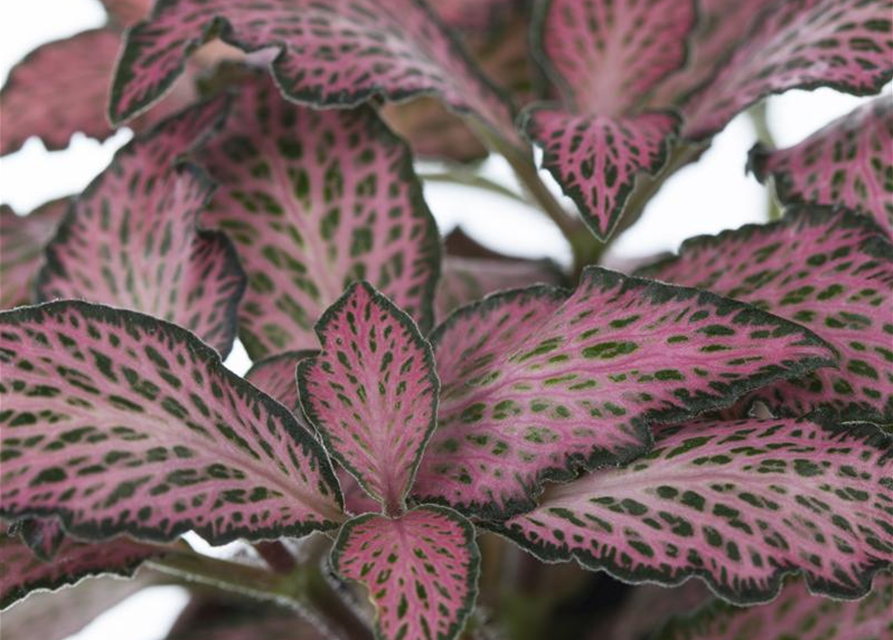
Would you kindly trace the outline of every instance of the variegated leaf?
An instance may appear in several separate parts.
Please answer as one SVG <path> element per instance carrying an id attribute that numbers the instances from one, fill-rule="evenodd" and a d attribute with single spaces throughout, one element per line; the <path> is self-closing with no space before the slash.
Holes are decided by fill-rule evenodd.
<path id="1" fill-rule="evenodd" d="M 644 270 L 645 274 L 673 283 L 705 289 L 750 303 L 810 328 L 835 347 L 841 357 L 839 369 L 822 369 L 796 381 L 784 382 L 761 389 L 753 397 L 763 401 L 774 411 L 800 416 L 826 404 L 852 417 L 893 421 L 893 247 L 870 219 L 844 211 L 816 207 L 790 210 L 782 221 L 765 225 L 749 225 L 735 231 L 690 239 L 683 244 L 678 258 L 670 258 Z"/>
<path id="2" fill-rule="evenodd" d="M 803 573 L 812 592 L 850 599 L 865 596 L 877 570 L 893 565 L 893 499 L 893 440 L 871 424 L 821 424 L 815 418 L 762 421 L 703 422 L 663 429 L 651 453 L 626 467 L 596 472 L 550 491 L 536 509 L 494 527 L 539 557 L 547 561 L 575 560 L 585 567 L 604 570 L 623 580 L 677 585 L 693 575 L 704 579 L 717 594 L 736 603 L 767 602 L 777 595 L 782 577 L 793 571 Z"/>
<path id="3" fill-rule="evenodd" d="M 758 145 L 751 151 L 749 167 L 762 182 L 771 177 L 779 199 L 785 203 L 806 203 L 826 205 L 842 205 L 873 217 L 887 233 L 888 237 L 893 238 L 893 95 L 884 95 L 833 122 L 793 147 L 774 151 Z"/>
<path id="4" fill-rule="evenodd" d="M 68 533 L 87 538 L 108 538 L 123 532 L 144 539 L 168 541 L 192 529 L 216 545 L 240 537 L 255 538 L 302 534 L 336 527 L 342 510 L 339 489 L 323 450 L 284 407 L 227 370 L 216 353 L 184 329 L 141 314 L 81 302 L 65 301 L 0 313 L 0 362 L 3 368 L 0 438 L 3 465 L 0 517 L 15 518 L 56 515 Z"/>
<path id="5" fill-rule="evenodd" d="M 209 226 L 223 230 L 234 240 L 250 281 L 240 311 L 240 335 L 251 357 L 258 358 L 288 350 L 318 348 L 312 326 L 354 280 L 367 279 L 428 328 L 432 320 L 431 303 L 439 270 L 440 253 L 436 224 L 424 202 L 407 147 L 388 131 L 371 109 L 317 111 L 297 106 L 282 99 L 270 80 L 255 75 L 242 85 L 225 128 L 201 153 L 202 162 L 221 186 L 214 197 L 212 209 L 202 217 Z"/>
<path id="6" fill-rule="evenodd" d="M 420 640 L 428 638 L 451 640 L 460 632 L 474 605 L 480 568 L 480 558 L 472 525 L 457 512 L 442 507 L 426 506 L 409 511 L 394 519 L 382 515 L 368 514 L 356 517 L 343 526 L 332 552 L 332 566 L 343 578 L 358 581 L 368 589 L 369 597 L 376 609 L 376 637 L 385 640 Z"/>
<path id="7" fill-rule="evenodd" d="M 47 263 L 39 275 L 36 288 L 40 300 L 81 299 L 144 312 L 186 327 L 226 356 L 236 336 L 236 309 L 247 281 L 231 243 L 223 233 L 199 229 L 198 218 L 214 190 L 205 176 L 192 165 L 176 165 L 181 157 L 219 125 L 225 111 L 225 101 L 219 99 L 200 104 L 170 118 L 146 136 L 136 138 L 116 154 L 112 163 L 79 197 L 46 250 Z"/>
<path id="8" fill-rule="evenodd" d="M 745 393 L 780 379 L 797 376 L 834 363 L 829 347 L 812 333 L 799 326 L 746 305 L 694 289 L 680 288 L 591 267 L 585 269 L 575 293 L 543 286 L 497 294 L 457 312 L 433 334 L 438 374 L 442 382 L 438 424 L 419 469 L 414 493 L 422 500 L 438 501 L 484 517 L 500 518 L 531 508 L 544 480 L 572 479 L 578 470 L 630 461 L 651 446 L 650 424 L 686 420 L 701 412 L 726 406 Z"/>
<path id="9" fill-rule="evenodd" d="M 365 281 L 351 286 L 320 320 L 316 329 L 323 347 L 322 354 L 299 363 L 297 376 L 300 398 L 306 416 L 316 428 L 331 455 L 360 482 L 362 486 L 393 515 L 401 511 L 426 444 L 436 424 L 438 385 L 432 350 L 411 318 Z"/>

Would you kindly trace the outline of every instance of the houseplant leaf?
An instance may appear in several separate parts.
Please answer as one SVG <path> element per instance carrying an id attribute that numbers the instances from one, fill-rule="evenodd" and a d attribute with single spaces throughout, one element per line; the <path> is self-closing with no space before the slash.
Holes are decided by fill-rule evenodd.
<path id="1" fill-rule="evenodd" d="M 410 487 L 426 444 L 436 425 L 438 385 L 432 350 L 410 317 L 365 281 L 351 286 L 337 302 L 325 312 L 316 327 L 323 349 L 321 355 L 303 360 L 298 366 L 297 378 L 302 407 L 307 418 L 316 428 L 331 455 L 360 482 L 367 492 L 384 506 L 389 514 L 399 513 L 405 507 L 405 496 Z"/>
<path id="2" fill-rule="evenodd" d="M 888 237 L 893 237 L 893 133 L 893 100 L 890 95 L 884 95 L 836 120 L 795 146 L 773 151 L 758 144 L 750 153 L 749 167 L 762 183 L 771 177 L 778 198 L 785 203 L 807 203 L 825 205 L 842 205 L 873 217 L 886 232 Z"/>
<path id="3" fill-rule="evenodd" d="M 855 599 L 868 593 L 874 573 L 893 564 L 893 527 L 890 523 L 893 500 L 889 471 L 893 454 L 893 440 L 871 424 L 820 423 L 824 418 L 711 422 L 707 421 L 662 429 L 651 453 L 626 467 L 595 472 L 550 491 L 537 508 L 495 527 L 541 559 L 553 561 L 574 559 L 587 568 L 602 569 L 623 580 L 677 585 L 691 576 L 699 576 L 720 596 L 738 604 L 766 602 L 777 596 L 783 576 L 793 570 L 803 573 L 811 592 L 839 598 Z"/>
<path id="4" fill-rule="evenodd" d="M 443 507 L 425 506 L 409 511 L 394 519 L 375 514 L 366 514 L 350 520 L 343 526 L 332 551 L 331 559 L 334 570 L 346 579 L 358 581 L 368 589 L 370 598 L 376 609 L 376 637 L 385 640 L 401 638 L 434 638 L 452 640 L 461 630 L 474 605 L 480 568 L 480 558 L 471 524 L 459 514 Z"/>
<path id="5" fill-rule="evenodd" d="M 256 539 L 332 528 L 340 518 L 340 493 L 324 452 L 287 409 L 224 368 L 217 354 L 186 330 L 142 314 L 74 301 L 62 301 L 0 313 L 3 412 L 0 425 L 3 453 L 1 517 L 14 518 L 56 515 L 67 531 L 79 537 L 103 539 L 122 533 L 149 540 L 168 541 L 192 529 L 215 545 L 241 537 Z"/>
<path id="6" fill-rule="evenodd" d="M 567 480 L 579 470 L 629 461 L 651 446 L 650 423 L 684 421 L 701 412 L 724 407 L 751 389 L 832 364 L 830 349 L 813 333 L 755 308 L 694 289 L 681 288 L 591 267 L 584 270 L 575 293 L 543 286 L 494 295 L 454 313 L 432 336 L 441 388 L 438 424 L 419 469 L 414 493 L 422 500 L 440 501 L 473 514 L 498 519 L 532 507 L 544 480 Z"/>
<path id="7" fill-rule="evenodd" d="M 224 231 L 233 239 L 250 282 L 240 309 L 240 335 L 250 355 L 256 359 L 287 350 L 319 348 L 312 326 L 353 280 L 367 279 L 428 328 L 432 320 L 431 302 L 439 269 L 440 255 L 436 224 L 423 200 L 407 148 L 384 126 L 371 109 L 316 111 L 286 102 L 266 77 L 253 74 L 242 86 L 224 130 L 200 153 L 203 164 L 220 184 L 210 211 L 202 216 L 207 225 Z"/>
<path id="8" fill-rule="evenodd" d="M 225 112 L 225 101 L 219 99 L 201 104 L 171 117 L 145 136 L 136 138 L 116 154 L 110 166 L 91 183 L 62 222 L 46 253 L 47 261 L 35 284 L 39 300 L 80 299 L 141 311 L 186 327 L 226 356 L 236 335 L 236 309 L 245 285 L 245 277 L 229 239 L 220 232 L 200 230 L 197 217 L 207 203 L 213 189 L 206 177 L 192 165 L 174 163 L 218 125 Z"/>
<path id="9" fill-rule="evenodd" d="M 291 410 L 295 413 L 300 413 L 298 390 L 296 379 L 296 371 L 298 363 L 302 360 L 315 355 L 316 351 L 307 350 L 287 352 L 255 362 L 245 375 L 246 380 Z"/>
<path id="10" fill-rule="evenodd" d="M 812 207 L 790 210 L 781 221 L 764 225 L 750 225 L 714 236 L 694 237 L 683 244 L 679 255 L 647 268 L 642 273 L 665 281 L 705 289 L 750 303 L 811 328 L 836 349 L 840 356 L 840 368 L 815 371 L 800 380 L 780 383 L 759 390 L 751 397 L 764 401 L 773 411 L 799 416 L 826 405 L 855 417 L 888 421 L 893 419 L 893 385 L 891 340 L 893 309 L 893 247 L 870 219 L 846 211 Z"/>
<path id="11" fill-rule="evenodd" d="M 64 540 L 64 531 L 58 519 L 54 518 L 28 518 L 14 523 L 8 530 L 10 533 L 14 531 L 39 559 L 48 562 L 52 560 Z"/>

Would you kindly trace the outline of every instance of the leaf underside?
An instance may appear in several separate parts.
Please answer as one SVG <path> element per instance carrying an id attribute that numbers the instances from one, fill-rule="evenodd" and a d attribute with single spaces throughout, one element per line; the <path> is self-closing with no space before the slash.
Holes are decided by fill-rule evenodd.
<path id="1" fill-rule="evenodd" d="M 441 385 L 438 427 L 429 444 L 416 479 L 415 496 L 422 501 L 438 501 L 474 514 L 497 519 L 531 508 L 544 479 L 569 480 L 581 468 L 590 469 L 631 460 L 649 448 L 651 423 L 686 420 L 701 412 L 724 407 L 754 388 L 832 364 L 830 349 L 811 332 L 751 307 L 692 289 L 678 288 L 589 266 L 574 294 L 544 286 L 498 294 L 456 312 L 432 337 Z"/>
<path id="2" fill-rule="evenodd" d="M 893 564 L 893 485 L 889 476 L 893 454 L 892 440 L 871 423 L 834 425 L 799 419 L 762 421 L 754 419 L 730 422 L 698 422 L 662 430 L 651 453 L 626 467 L 595 472 L 551 491 L 536 509 L 494 527 L 539 557 L 551 561 L 574 559 L 587 568 L 602 569 L 623 580 L 675 585 L 694 575 L 704 579 L 718 595 L 740 604 L 770 601 L 778 592 L 783 575 L 795 570 L 804 574 L 812 592 L 850 600 L 868 593 L 874 573 Z"/>
<path id="3" fill-rule="evenodd" d="M 82 538 L 105 539 L 124 532 L 142 539 L 168 541 L 192 529 L 216 545 L 242 536 L 251 539 L 283 535 L 298 535 L 334 527 L 340 518 L 340 494 L 323 450 L 285 408 L 224 368 L 217 354 L 187 331 L 144 315 L 81 302 L 65 301 L 0 313 L 1 361 L 4 371 L 0 428 L 3 458 L 1 517 L 16 518 L 56 515 L 67 531 Z"/>

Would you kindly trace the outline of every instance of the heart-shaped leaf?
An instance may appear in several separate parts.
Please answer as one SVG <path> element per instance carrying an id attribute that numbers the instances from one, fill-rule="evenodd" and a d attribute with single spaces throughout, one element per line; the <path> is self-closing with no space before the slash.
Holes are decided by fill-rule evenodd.
<path id="1" fill-rule="evenodd" d="M 218 34 L 222 40 L 247 52 L 272 47 L 280 51 L 270 66 L 278 87 L 290 100 L 319 107 L 350 107 L 377 96 L 396 101 L 433 92 L 455 111 L 475 115 L 508 141 L 515 141 L 512 109 L 481 74 L 432 13 L 420 0 L 339 0 L 323 3 L 312 0 L 273 0 L 262 4 L 249 0 L 174 0 L 156 5 L 150 18 L 130 29 L 113 85 L 110 112 L 113 123 L 126 120 L 154 103 L 183 71 L 185 59 L 199 44 Z"/>
<path id="2" fill-rule="evenodd" d="M 893 634 L 893 617 L 890 613 L 893 602 L 893 579 L 887 572 L 877 575 L 874 589 L 863 599 L 856 601 L 839 601 L 811 595 L 802 580 L 790 580 L 777 598 L 770 603 L 746 608 L 741 608 L 718 600 L 689 618 L 674 620 L 653 637 L 657 640 L 778 640 L 788 639 L 807 640 L 884 640 Z"/>
<path id="3" fill-rule="evenodd" d="M 409 511 L 394 519 L 382 515 L 368 514 L 356 517 L 343 525 L 331 555 L 333 568 L 344 578 L 360 582 L 368 589 L 370 599 L 376 607 L 376 637 L 385 640 L 435 638 L 439 640 L 452 640 L 461 630 L 474 605 L 480 568 L 480 559 L 472 525 L 457 512 L 442 507 L 426 506 Z"/>
<path id="4" fill-rule="evenodd" d="M 166 120 L 147 136 L 137 138 L 117 153 L 112 163 L 78 198 L 47 249 L 47 262 L 36 283 L 39 300 L 80 299 L 141 311 L 178 324 L 195 333 L 226 356 L 236 335 L 236 309 L 245 285 L 245 277 L 230 241 L 223 233 L 198 229 L 198 216 L 210 198 L 212 187 L 205 176 L 192 165 L 173 165 L 214 128 L 218 127 L 225 112 L 225 101 L 220 99 L 200 104 Z"/>
<path id="5" fill-rule="evenodd" d="M 722 597 L 739 604 L 770 601 L 778 592 L 783 575 L 795 571 L 803 573 L 812 592 L 847 599 L 865 596 L 878 569 L 893 565 L 893 487 L 889 475 L 893 454 L 893 440 L 870 423 L 819 424 L 818 418 L 763 421 L 704 422 L 663 429 L 651 454 L 623 468 L 599 471 L 553 489 L 535 510 L 515 517 L 496 528 L 540 558 L 551 561 L 574 559 L 585 567 L 605 570 L 622 580 L 676 585 L 695 575 L 703 579 Z"/>
<path id="6" fill-rule="evenodd" d="M 807 203 L 827 205 L 844 205 L 856 211 L 870 215 L 886 230 L 888 237 L 893 237 L 893 97 L 884 95 L 833 122 L 795 146 L 783 150 L 771 151 L 758 144 L 751 152 L 749 166 L 762 183 L 771 176 L 778 198 L 785 203 Z"/>
<path id="7" fill-rule="evenodd" d="M 316 352 L 307 350 L 282 353 L 254 363 L 245 376 L 246 380 L 297 414 L 300 410 L 298 390 L 296 379 L 296 372 L 297 366 L 300 361 L 316 354 Z"/>
<path id="8" fill-rule="evenodd" d="M 214 197 L 213 208 L 202 218 L 210 226 L 223 230 L 234 240 L 250 281 L 240 311 L 240 335 L 250 355 L 256 359 L 287 350 L 319 348 L 312 327 L 328 306 L 335 302 L 351 281 L 367 279 L 428 328 L 432 320 L 431 303 L 439 270 L 440 252 L 436 224 L 424 202 L 407 147 L 387 130 L 371 109 L 317 111 L 284 101 L 270 80 L 254 75 L 243 84 L 225 128 L 200 154 L 204 164 L 221 185 Z"/>
<path id="9" fill-rule="evenodd" d="M 578 470 L 627 461 L 643 453 L 651 444 L 650 423 L 682 421 L 704 411 L 724 407 L 754 388 L 832 364 L 830 348 L 811 332 L 755 308 L 694 289 L 680 288 L 591 267 L 585 269 L 575 293 L 543 286 L 494 295 L 457 312 L 432 335 L 441 387 L 438 423 L 417 475 L 415 495 L 496 520 L 532 507 L 543 481 L 572 479 Z"/>
<path id="10" fill-rule="evenodd" d="M 684 105 L 683 137 L 695 140 L 706 139 L 723 128 L 736 114 L 764 97 L 796 88 L 810 89 L 826 86 L 857 95 L 870 95 L 878 92 L 893 76 L 893 42 L 891 38 L 893 2 L 886 0 L 777 0 L 769 5 L 741 45 L 737 47 L 715 76 Z"/>
<path id="11" fill-rule="evenodd" d="M 215 545 L 235 539 L 304 534 L 337 526 L 340 515 L 340 492 L 324 452 L 287 409 L 224 368 L 217 354 L 185 329 L 141 314 L 81 302 L 65 301 L 0 313 L 1 361 L 4 370 L 0 422 L 2 449 L 2 518 L 58 515 L 67 531 L 84 538 L 107 538 L 123 532 L 144 539 L 169 541 L 192 528 Z"/>
<path id="12" fill-rule="evenodd" d="M 18 216 L 8 205 L 0 205 L 0 310 L 33 303 L 34 281 L 43 262 L 45 245 L 54 237 L 58 225 L 70 205 L 70 198 L 61 198 L 42 205 L 26 216 Z"/>
<path id="13" fill-rule="evenodd" d="M 844 211 L 816 207 L 790 210 L 782 221 L 765 225 L 748 225 L 738 230 L 690 239 L 683 244 L 678 258 L 668 259 L 644 270 L 647 275 L 678 284 L 705 289 L 750 303 L 813 329 L 840 353 L 840 368 L 819 370 L 796 382 L 782 382 L 760 390 L 752 397 L 762 399 L 774 412 L 797 416 L 826 405 L 857 418 L 893 420 L 893 336 L 893 247 L 869 218 Z"/>
<path id="14" fill-rule="evenodd" d="M 322 354 L 299 363 L 297 377 L 301 401 L 306 416 L 318 431 L 332 456 L 359 481 L 362 486 L 393 515 L 401 511 L 426 444 L 436 425 L 438 386 L 432 350 L 410 317 L 366 282 L 355 283 L 323 316 L 316 329 L 323 347 Z"/>

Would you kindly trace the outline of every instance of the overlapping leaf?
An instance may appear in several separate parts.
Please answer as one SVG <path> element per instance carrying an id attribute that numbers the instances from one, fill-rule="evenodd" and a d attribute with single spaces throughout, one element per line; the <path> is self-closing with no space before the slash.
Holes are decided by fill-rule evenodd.
<path id="1" fill-rule="evenodd" d="M 324 452 L 287 409 L 225 369 L 216 353 L 184 329 L 141 314 L 80 302 L 58 302 L 0 313 L 1 361 L 3 369 L 0 439 L 3 453 L 1 517 L 14 518 L 56 515 L 68 531 L 81 537 L 106 538 L 125 532 L 141 538 L 167 541 L 192 528 L 215 544 L 242 536 L 255 539 L 275 535 L 298 535 L 335 526 L 340 517 L 340 493 Z"/>
<path id="2" fill-rule="evenodd" d="M 190 165 L 174 166 L 178 159 L 216 127 L 224 114 L 225 101 L 219 99 L 200 104 L 170 118 L 145 137 L 139 137 L 117 153 L 111 165 L 79 197 L 47 249 L 47 263 L 36 282 L 39 299 L 81 299 L 141 311 L 186 327 L 226 356 L 236 335 L 236 309 L 245 285 L 245 277 L 230 241 L 223 233 L 198 229 L 198 216 L 209 200 L 213 188 L 204 175 Z"/>
<path id="3" fill-rule="evenodd" d="M 307 417 L 321 435 L 333 457 L 359 481 L 392 515 L 401 511 L 426 444 L 436 425 L 438 382 L 431 348 L 410 317 L 364 281 L 354 285 L 324 314 L 316 328 L 324 350 L 319 356 L 302 361 L 298 367 L 298 383 L 302 405 Z"/>
<path id="4" fill-rule="evenodd" d="M 9 532 L 15 532 L 37 557 L 44 561 L 51 561 L 60 547 L 64 540 L 64 531 L 59 520 L 55 518 L 28 518 L 13 524 L 9 529 Z"/>
<path id="5" fill-rule="evenodd" d="M 655 640 L 724 640 L 731 638 L 738 640 L 783 640 L 795 638 L 799 640 L 883 640 L 893 635 L 893 617 L 890 613 L 893 602 L 893 581 L 889 574 L 881 574 L 876 578 L 874 589 L 864 598 L 858 601 L 840 601 L 812 596 L 801 580 L 790 581 L 772 603 L 742 609 L 719 601 L 689 618 L 673 621 L 655 636 Z"/>
<path id="6" fill-rule="evenodd" d="M 789 211 L 782 221 L 765 225 L 750 225 L 715 236 L 696 237 L 683 244 L 679 256 L 645 269 L 643 273 L 669 282 L 706 289 L 750 303 L 809 327 L 834 346 L 840 355 L 840 369 L 821 369 L 798 381 L 780 383 L 758 391 L 754 396 L 766 402 L 772 410 L 800 416 L 824 404 L 853 415 L 876 419 L 893 419 L 893 322 L 893 246 L 882 237 L 883 233 L 870 219 L 844 211 L 825 208 L 805 208 Z"/>
<path id="7" fill-rule="evenodd" d="M 45 246 L 55 234 L 57 226 L 70 205 L 70 199 L 63 198 L 43 204 L 26 216 L 18 216 L 8 205 L 0 205 L 0 310 L 32 303 L 34 281 L 43 262 L 43 251 Z"/>
<path id="8" fill-rule="evenodd" d="M 407 512 L 395 519 L 373 514 L 356 517 L 343 526 L 332 553 L 333 569 L 345 578 L 358 581 L 368 589 L 370 598 L 376 608 L 376 637 L 388 640 L 425 638 L 452 639 L 460 632 L 473 607 L 476 595 L 480 561 L 472 525 L 458 513 L 441 507 L 426 506 Z"/>
<path id="9" fill-rule="evenodd" d="M 759 145 L 751 151 L 749 167 L 761 181 L 772 178 L 776 192 L 784 203 L 809 203 L 827 205 L 844 205 L 852 209 L 872 216 L 893 239 L 893 96 L 884 95 L 833 122 L 795 146 L 783 150 L 771 151 Z"/>
<path id="10" fill-rule="evenodd" d="M 196 46 L 216 33 L 225 41 L 248 52 L 270 47 L 280 50 L 271 67 L 277 86 L 292 100 L 317 106 L 355 106 L 374 95 L 397 101 L 421 94 L 435 93 L 456 112 L 474 114 L 508 140 L 515 140 L 511 108 L 481 75 L 429 9 L 417 0 L 344 0 L 322 3 L 311 0 L 277 0 L 261 4 L 247 0 L 175 0 L 157 5 L 150 18 L 129 31 L 125 52 L 120 60 L 112 92 L 110 112 L 113 121 L 127 120 L 156 101 L 183 69 L 185 59 Z"/>
<path id="11" fill-rule="evenodd" d="M 435 223 L 425 203 L 405 145 L 393 136 L 370 109 L 319 111 L 296 106 L 282 99 L 269 79 L 255 76 L 243 84 L 224 129 L 202 152 L 203 163 L 221 186 L 214 197 L 213 208 L 203 218 L 209 226 L 225 230 L 235 243 L 250 282 L 240 309 L 240 335 L 251 357 L 258 358 L 288 350 L 318 348 L 312 326 L 353 280 L 367 279 L 427 328 L 432 320 L 431 302 L 439 269 L 439 242 Z"/>
<path id="12" fill-rule="evenodd" d="M 779 0 L 772 3 L 756 22 L 745 42 L 736 49 L 711 81 L 707 82 L 684 106 L 683 137 L 698 140 L 707 138 L 720 130 L 739 112 L 766 96 L 796 88 L 810 89 L 826 85 L 855 95 L 868 95 L 878 92 L 893 76 L 893 43 L 891 39 L 893 0 Z"/>
<path id="13" fill-rule="evenodd" d="M 245 375 L 246 380 L 294 412 L 299 409 L 299 399 L 296 378 L 296 371 L 298 362 L 315 354 L 315 351 L 294 351 L 276 355 L 254 363 L 251 368 Z"/>
<path id="14" fill-rule="evenodd" d="M 791 571 L 802 571 L 812 592 L 843 598 L 859 598 L 869 591 L 872 577 L 879 569 L 893 565 L 893 488 L 889 474 L 893 457 L 893 441 L 872 424 L 822 425 L 809 419 L 765 421 L 701 422 L 662 430 L 652 453 L 627 467 L 596 472 L 553 489 L 535 510 L 512 518 L 499 529 L 539 557 L 550 561 L 575 559 L 584 566 L 607 571 L 623 580 L 678 584 L 693 575 L 703 578 L 716 593 L 736 603 L 766 602 L 777 594 L 782 576 Z"/>
<path id="15" fill-rule="evenodd" d="M 462 33 L 469 31 L 478 32 L 490 30 L 505 22 L 516 8 L 527 0 L 431 0 L 430 4 L 435 10 L 444 23 Z"/>
<path id="16" fill-rule="evenodd" d="M 658 421 L 683 421 L 702 411 L 724 407 L 754 388 L 832 364 L 830 349 L 810 331 L 754 308 L 701 291 L 667 285 L 590 267 L 585 270 L 574 294 L 542 286 L 495 295 L 455 313 L 432 337 L 441 384 L 438 424 L 418 472 L 415 491 L 418 498 L 439 501 L 475 514 L 497 518 L 531 507 L 543 480 L 572 478 L 577 469 L 622 462 L 641 454 L 650 444 L 649 424 Z"/>

